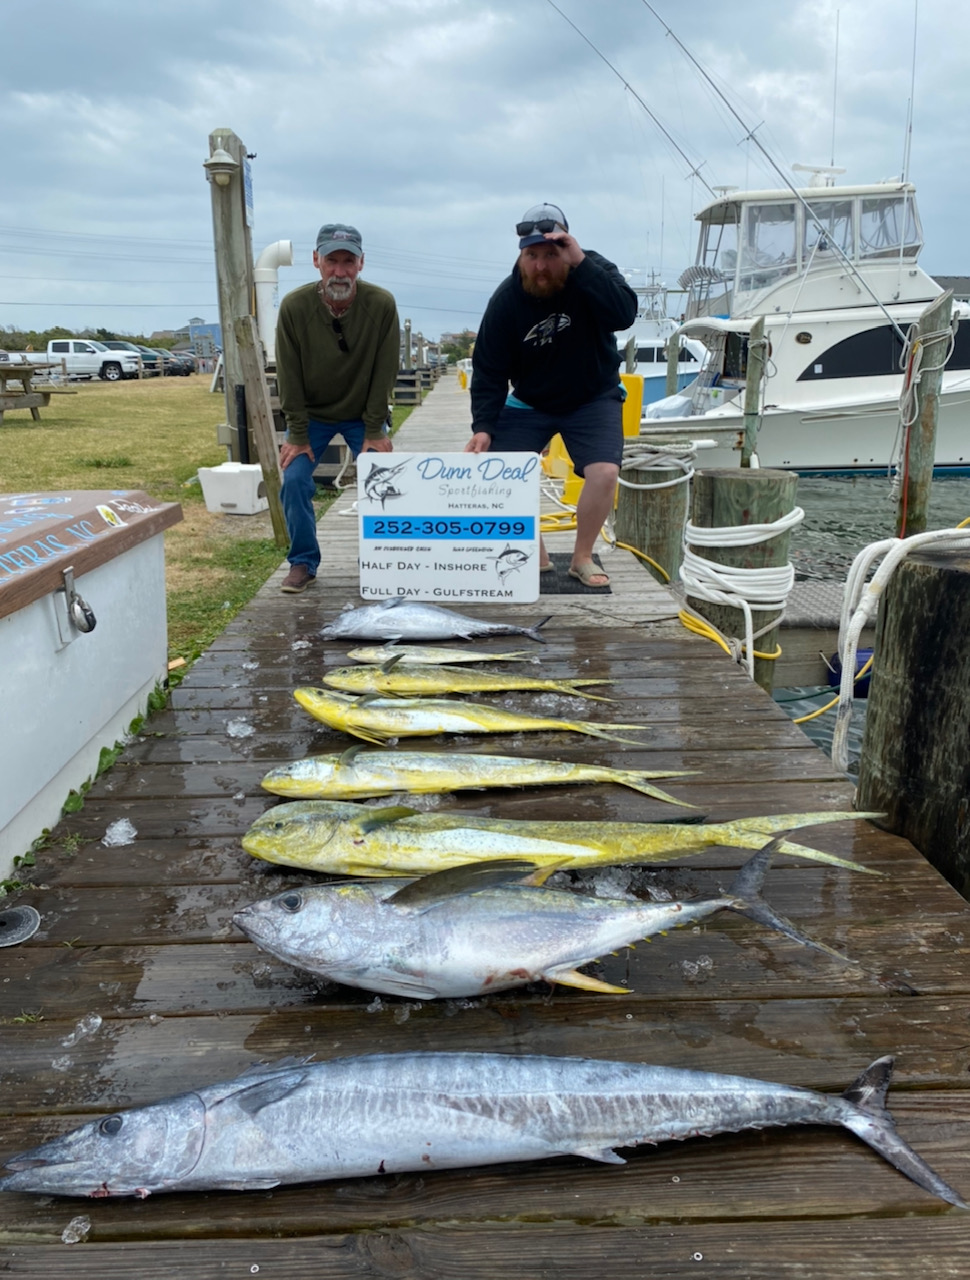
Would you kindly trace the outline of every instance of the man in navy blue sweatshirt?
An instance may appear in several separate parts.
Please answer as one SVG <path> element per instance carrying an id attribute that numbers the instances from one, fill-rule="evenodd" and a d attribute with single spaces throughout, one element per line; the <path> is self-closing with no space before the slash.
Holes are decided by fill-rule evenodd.
<path id="1" fill-rule="evenodd" d="M 557 206 L 547 203 L 532 207 L 516 226 L 520 253 L 510 275 L 499 285 L 488 304 L 474 345 L 471 395 L 473 435 L 465 451 L 542 451 L 557 432 L 561 435 L 576 472 L 584 481 L 576 511 L 577 532 L 569 573 L 590 588 L 608 585 L 609 579 L 592 561 L 594 543 L 611 509 L 622 457 L 622 392 L 619 376 L 620 356 L 614 333 L 632 325 L 637 311 L 637 297 L 615 265 L 594 251 L 584 251 L 569 231 L 565 216 Z M 539 567 L 552 568 L 543 545 Z"/>

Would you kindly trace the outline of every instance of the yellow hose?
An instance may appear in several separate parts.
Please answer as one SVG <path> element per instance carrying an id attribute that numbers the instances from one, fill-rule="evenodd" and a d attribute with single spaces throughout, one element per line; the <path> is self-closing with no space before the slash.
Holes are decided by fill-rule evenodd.
<path id="1" fill-rule="evenodd" d="M 805 723 L 819 716 L 833 707 L 836 706 L 839 700 L 838 695 L 823 706 L 804 716 L 793 720 L 793 724 L 800 724 Z M 873 663 L 873 657 L 871 654 L 867 661 L 854 676 L 854 682 L 860 680 L 869 670 Z"/>

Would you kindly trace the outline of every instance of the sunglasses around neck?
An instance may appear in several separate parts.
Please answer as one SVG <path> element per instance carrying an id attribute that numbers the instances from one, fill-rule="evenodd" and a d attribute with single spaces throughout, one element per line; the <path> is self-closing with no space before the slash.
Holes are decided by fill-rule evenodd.
<path id="1" fill-rule="evenodd" d="M 332 329 L 338 339 L 338 346 L 342 353 L 349 354 L 349 347 L 343 332 L 341 322 L 338 318 L 334 317 L 331 322 Z"/>

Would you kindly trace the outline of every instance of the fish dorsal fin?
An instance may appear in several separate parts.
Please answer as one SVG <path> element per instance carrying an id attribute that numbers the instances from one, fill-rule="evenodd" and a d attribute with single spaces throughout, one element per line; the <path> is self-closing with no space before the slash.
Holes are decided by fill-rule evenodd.
<path id="1" fill-rule="evenodd" d="M 398 653 L 380 665 L 381 672 L 386 674 L 392 672 L 396 666 L 401 663 L 405 656 L 404 654 Z"/>
<path id="2" fill-rule="evenodd" d="M 464 864 L 427 875 L 408 884 L 385 900 L 395 905 L 416 909 L 426 908 L 447 899 L 476 892 L 516 880 L 535 871 L 536 863 L 522 859 L 497 859 Z"/>
<path id="3" fill-rule="evenodd" d="M 363 748 L 363 743 L 356 743 L 347 748 L 339 757 L 339 765 L 345 767 L 351 767 L 355 764 L 356 757 Z"/>
<path id="4" fill-rule="evenodd" d="M 393 805 L 366 811 L 368 816 L 357 823 L 358 829 L 363 833 L 367 834 L 405 818 L 413 816 L 420 812 L 417 809 L 403 805 Z"/>
<path id="5" fill-rule="evenodd" d="M 571 1153 L 580 1156 L 602 1163 L 625 1165 L 626 1161 L 610 1148 L 580 1147 L 571 1147 Z"/>
<path id="6" fill-rule="evenodd" d="M 266 1107 L 282 1100 L 295 1090 L 305 1079 L 306 1071 L 300 1070 L 276 1074 L 266 1079 L 244 1087 L 231 1095 L 232 1100 L 241 1110 L 250 1115 L 254 1115 Z"/>

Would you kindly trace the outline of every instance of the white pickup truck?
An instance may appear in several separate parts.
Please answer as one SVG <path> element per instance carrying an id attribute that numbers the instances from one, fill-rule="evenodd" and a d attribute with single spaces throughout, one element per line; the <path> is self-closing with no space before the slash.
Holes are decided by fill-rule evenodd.
<path id="1" fill-rule="evenodd" d="M 139 360 L 136 354 L 111 350 L 102 343 L 89 339 L 55 339 L 48 342 L 47 355 L 48 360 L 63 361 L 68 378 L 99 378 L 110 381 L 138 377 Z"/>

